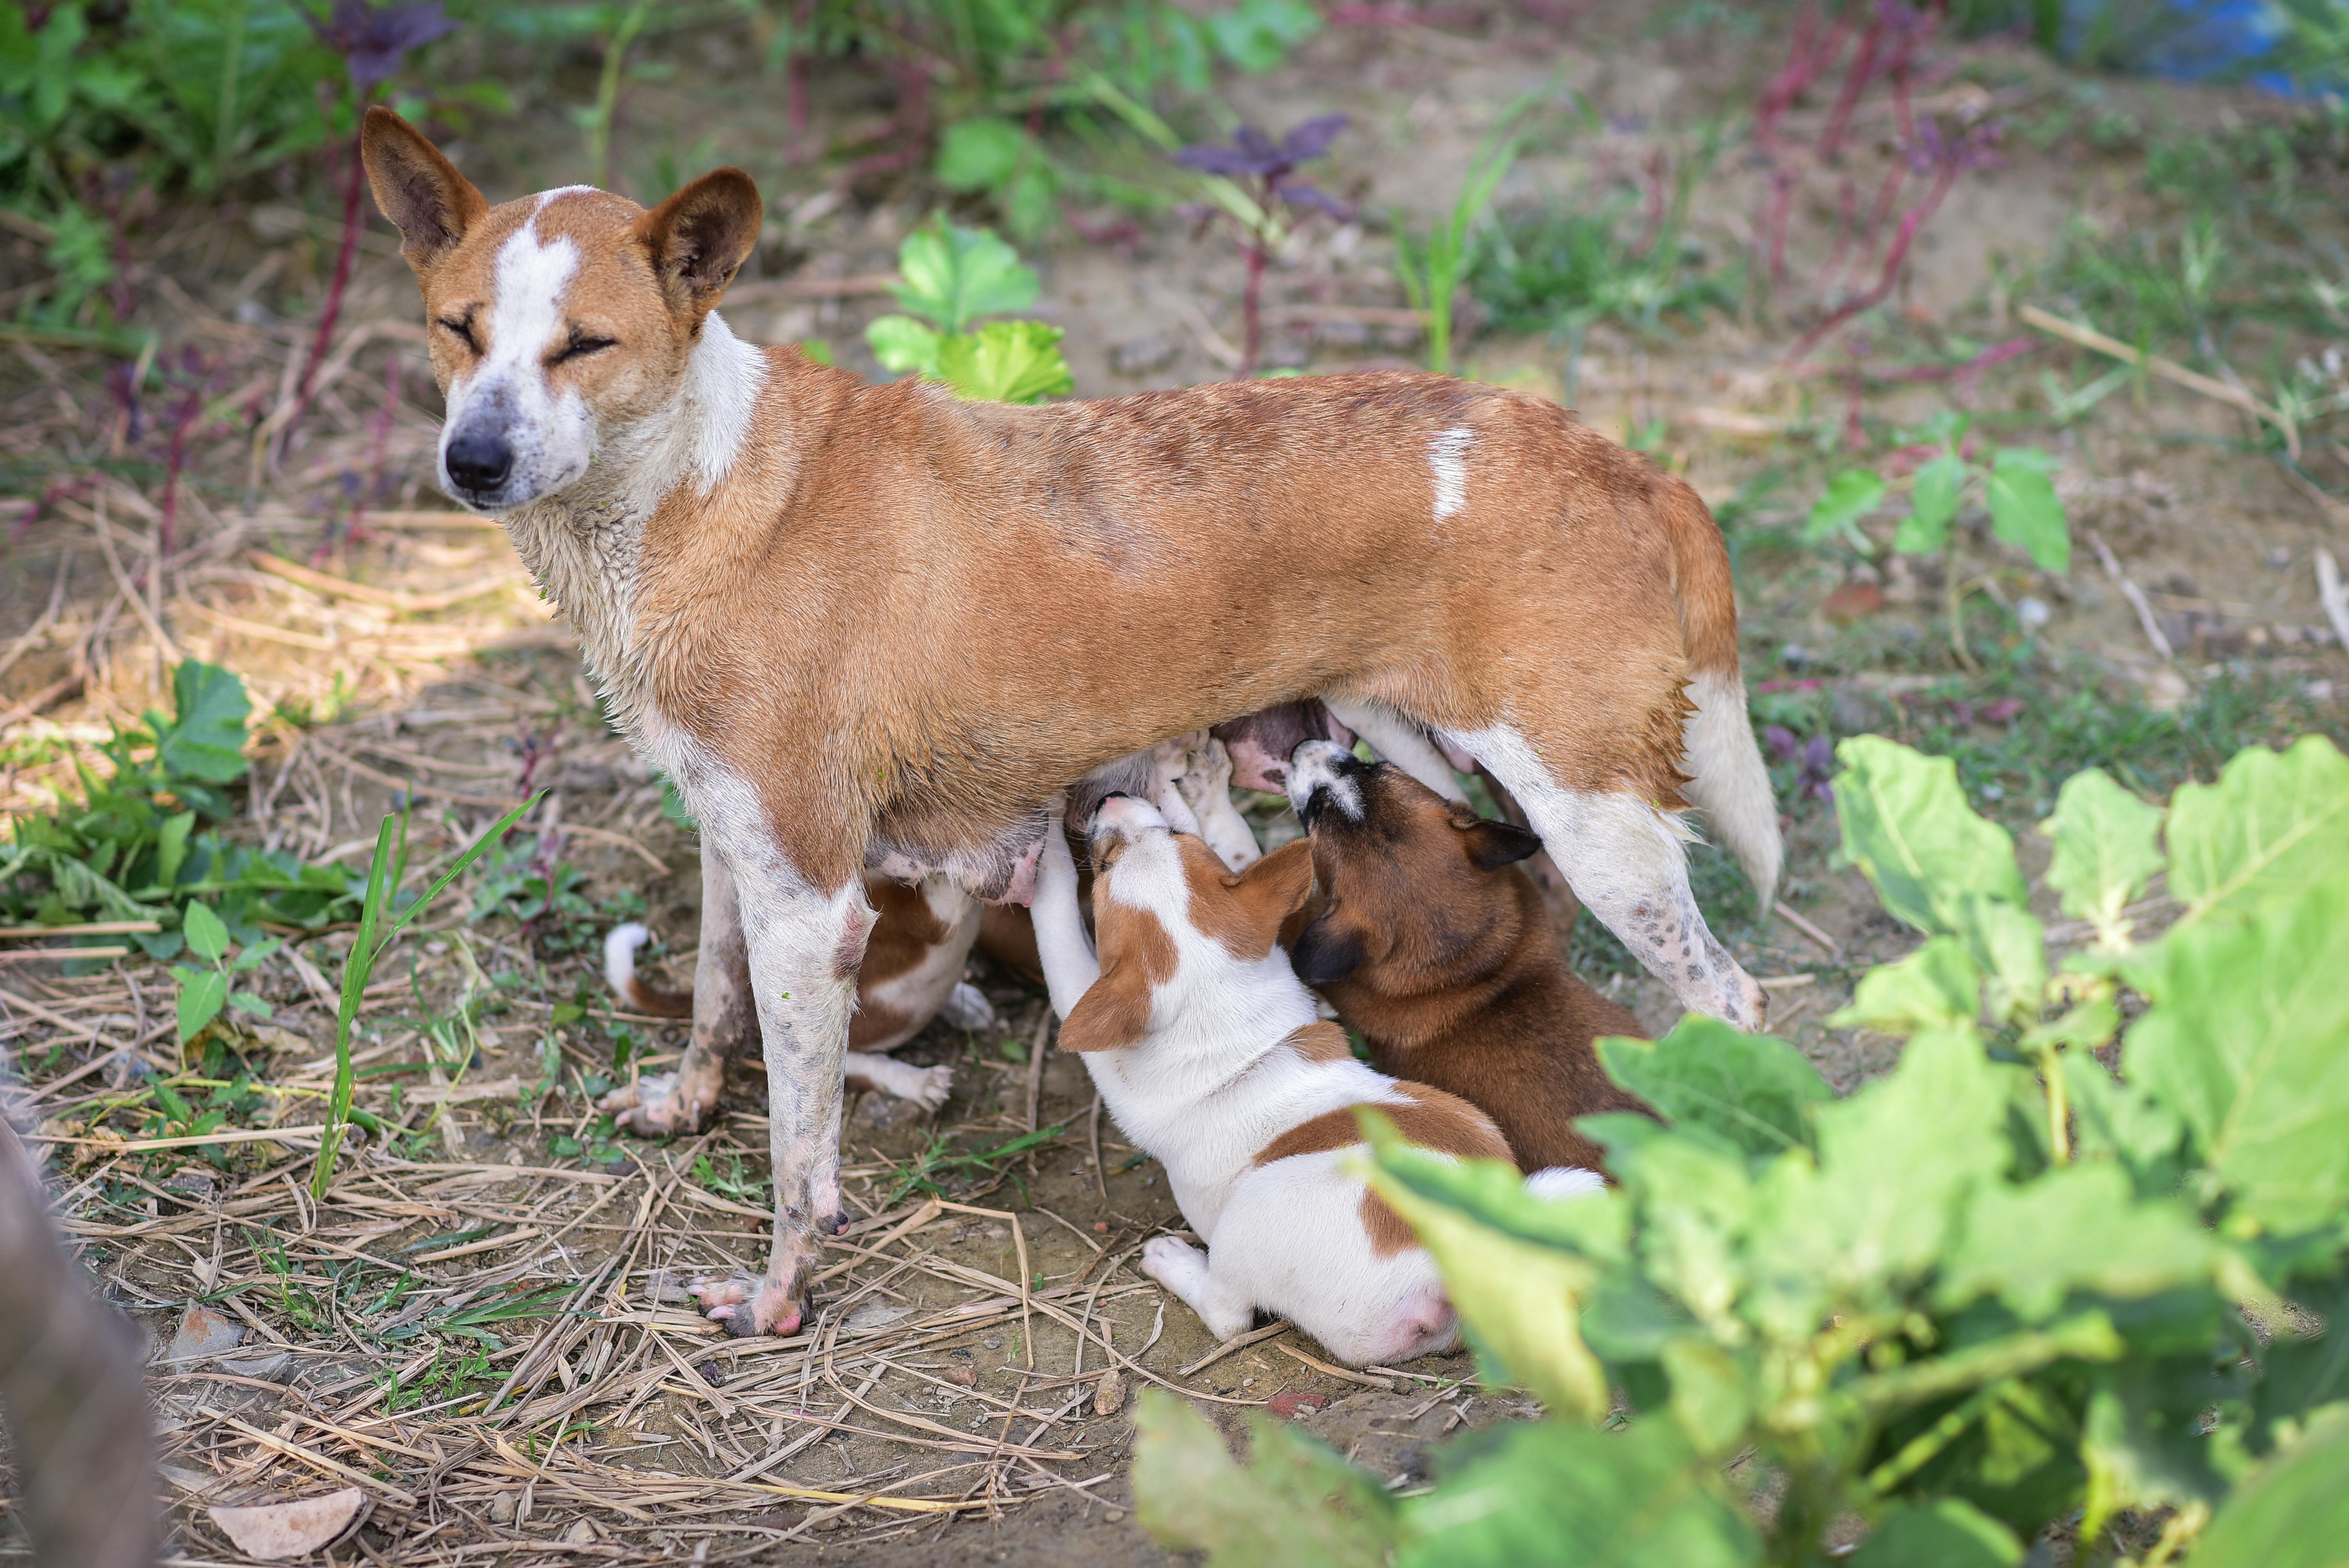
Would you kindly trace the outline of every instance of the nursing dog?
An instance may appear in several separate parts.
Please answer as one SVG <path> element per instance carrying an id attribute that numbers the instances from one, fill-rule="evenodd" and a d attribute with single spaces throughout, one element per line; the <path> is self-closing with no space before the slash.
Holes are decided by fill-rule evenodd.
<path id="1" fill-rule="evenodd" d="M 1650 1109 L 1609 1078 L 1593 1047 L 1596 1037 L 1642 1034 L 1635 1015 L 1596 992 L 1571 971 L 1534 882 L 1520 865 L 1540 847 L 1533 834 L 1447 799 L 1392 765 L 1369 763 L 1327 740 L 1299 745 L 1285 772 L 1288 794 L 1309 834 L 1320 907 L 1289 944 L 1292 967 L 1364 1039 L 1372 1067 L 1459 1096 L 1494 1118 L 1519 1166 L 1599 1168 L 1604 1151 L 1574 1127 L 1581 1116 Z"/>
<path id="2" fill-rule="evenodd" d="M 1147 802 L 1119 796 L 1105 801 L 1088 830 L 1097 951 L 1086 944 L 1072 856 L 1057 830 L 1044 843 L 1032 912 L 1063 1049 L 1081 1054 L 1117 1126 L 1164 1165 L 1174 1197 L 1206 1253 L 1170 1235 L 1145 1243 L 1141 1267 L 1191 1307 L 1219 1339 L 1244 1332 L 1259 1308 L 1290 1318 L 1341 1360 L 1359 1366 L 1443 1350 L 1456 1340 L 1457 1323 L 1437 1269 L 1405 1222 L 1345 1165 L 1345 1154 L 1364 1142 L 1355 1109 L 1376 1109 L 1413 1141 L 1453 1158 L 1509 1158 L 1495 1122 L 1467 1102 L 1424 1084 L 1399 1080 L 1354 1059 L 1340 1026 L 1321 1021 L 1277 940 L 1281 924 L 1306 903 L 1314 883 L 1309 846 L 1295 842 L 1233 874 L 1198 837 L 1175 833 Z M 1546 1173 L 1540 1187 L 1554 1193 L 1598 1185 L 1588 1171 Z"/>
<path id="3" fill-rule="evenodd" d="M 1025 902 L 1054 789 L 1167 737 L 1310 696 L 1382 707 L 1481 764 L 1516 799 L 1583 903 L 1693 1007 L 1757 1026 L 1764 994 L 1708 932 L 1688 887 L 1679 811 L 1700 806 L 1768 899 L 1781 856 L 1774 800 L 1745 717 L 1729 567 L 1720 534 L 1692 490 L 1533 397 L 1402 371 L 1247 382 L 1033 408 L 966 401 L 913 379 L 884 387 L 735 336 L 713 309 L 758 239 L 763 212 L 754 182 L 735 169 L 703 175 L 653 209 L 584 187 L 492 205 L 419 132 L 379 105 L 364 120 L 361 149 L 372 190 L 420 284 L 435 377 L 447 399 L 437 477 L 458 502 L 494 517 L 573 627 L 616 727 L 674 781 L 740 913 L 746 986 L 766 1057 L 777 1220 L 767 1268 L 702 1286 L 704 1309 L 738 1335 L 792 1330 L 810 1264 L 838 1222 L 842 1067 L 859 965 L 873 923 L 865 870 L 907 881 L 942 871 L 981 897 Z M 653 1104 L 636 1125 L 687 1125 Z"/>

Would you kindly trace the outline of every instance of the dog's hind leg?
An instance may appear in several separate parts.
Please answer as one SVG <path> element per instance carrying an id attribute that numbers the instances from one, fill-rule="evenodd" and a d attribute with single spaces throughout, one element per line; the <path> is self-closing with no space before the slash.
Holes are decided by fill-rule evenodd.
<path id="1" fill-rule="evenodd" d="M 1190 1306 L 1217 1340 L 1228 1340 L 1246 1331 L 1253 1321 L 1254 1304 L 1234 1294 L 1226 1284 L 1216 1279 L 1208 1255 L 1173 1236 L 1158 1236 L 1143 1246 L 1142 1270 Z"/>
<path id="2" fill-rule="evenodd" d="M 701 856 L 703 895 L 699 947 L 693 987 L 691 1039 L 676 1072 L 644 1076 L 605 1097 L 598 1109 L 615 1114 L 621 1127 L 644 1137 L 673 1136 L 695 1131 L 706 1125 L 719 1099 L 727 1060 L 758 1047 L 760 1033 L 737 889 L 720 857 L 706 850 Z"/>
<path id="3" fill-rule="evenodd" d="M 1672 987 L 1682 1005 L 1753 1030 L 1763 1025 L 1766 1000 L 1761 989 L 1712 934 L 1690 889 L 1684 848 L 1688 835 L 1676 818 L 1626 789 L 1577 789 L 1559 785 L 1526 734 L 1506 725 L 1451 735 L 1513 794 L 1582 903 L 1652 972 Z"/>

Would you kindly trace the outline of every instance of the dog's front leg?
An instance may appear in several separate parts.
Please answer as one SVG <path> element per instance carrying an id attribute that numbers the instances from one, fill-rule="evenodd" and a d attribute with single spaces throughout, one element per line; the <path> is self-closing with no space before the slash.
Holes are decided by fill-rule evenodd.
<path id="1" fill-rule="evenodd" d="M 699 945 L 694 982 L 691 1039 L 675 1074 L 648 1074 L 605 1097 L 598 1109 L 615 1114 L 621 1127 L 643 1137 L 667 1137 L 697 1131 L 706 1125 L 720 1097 L 727 1060 L 749 1048 L 760 1033 L 738 891 L 722 856 L 706 847 L 701 856 L 703 894 Z"/>
<path id="2" fill-rule="evenodd" d="M 707 1313 L 738 1336 L 794 1333 L 801 1320 L 800 1292 L 823 1239 L 837 1228 L 841 1205 L 839 1177 L 843 1059 L 858 966 L 874 919 L 860 877 L 826 894 L 797 879 L 778 853 L 730 856 L 738 891 L 768 1078 L 775 1219 L 773 1250 L 763 1275 L 709 1281 L 695 1287 Z"/>

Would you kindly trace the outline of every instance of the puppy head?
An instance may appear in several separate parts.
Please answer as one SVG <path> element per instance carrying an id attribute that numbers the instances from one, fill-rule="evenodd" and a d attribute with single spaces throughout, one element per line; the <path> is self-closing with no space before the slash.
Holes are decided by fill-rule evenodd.
<path id="1" fill-rule="evenodd" d="M 1315 875 L 1324 894 L 1324 907 L 1294 944 L 1290 959 L 1308 985 L 1326 985 L 1390 958 L 1427 962 L 1482 934 L 1516 897 L 1510 866 L 1541 849 L 1537 835 L 1446 799 L 1389 763 L 1368 763 L 1330 741 L 1309 740 L 1295 749 L 1288 769 L 1288 793 L 1308 831 Z"/>
<path id="2" fill-rule="evenodd" d="M 1310 895 L 1312 873 L 1309 846 L 1300 841 L 1257 861 L 1244 872 L 1231 873 L 1201 839 L 1170 830 L 1157 808 L 1137 798 L 1115 794 L 1104 801 L 1086 832 L 1094 869 L 1093 910 L 1101 975 L 1063 1021 L 1061 1047 L 1074 1051 L 1122 1048 L 1138 1043 L 1148 1030 L 1155 992 L 1178 984 L 1213 989 L 1230 980 L 1234 969 L 1259 965 L 1275 952 L 1280 925 Z"/>
<path id="3" fill-rule="evenodd" d="M 582 187 L 563 188 L 493 208 L 430 142 L 392 110 L 370 108 L 362 129 L 362 155 L 378 206 L 403 235 L 402 253 L 417 275 L 426 305 L 431 362 L 448 407 L 438 462 L 441 487 L 456 500 L 481 511 L 500 511 L 562 491 L 586 473 L 601 443 L 675 401 L 704 320 L 757 240 L 762 208 L 754 182 L 736 169 L 705 174 L 650 212 L 624 198 Z"/>

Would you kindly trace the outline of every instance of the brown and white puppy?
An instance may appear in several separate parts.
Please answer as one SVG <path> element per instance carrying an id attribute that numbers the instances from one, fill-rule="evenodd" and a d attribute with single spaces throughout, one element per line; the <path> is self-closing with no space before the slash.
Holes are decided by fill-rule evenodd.
<path id="1" fill-rule="evenodd" d="M 1300 744 L 1287 770 L 1288 795 L 1309 833 L 1321 908 L 1291 944 L 1292 967 L 1364 1038 L 1376 1068 L 1456 1094 L 1494 1118 L 1521 1168 L 1600 1167 L 1603 1150 L 1574 1128 L 1580 1116 L 1649 1108 L 1608 1078 L 1593 1047 L 1597 1037 L 1642 1034 L 1630 1010 L 1600 995 L 1570 970 L 1534 882 L 1519 864 L 1541 847 L 1533 834 L 1443 798 L 1388 763 L 1371 764 L 1329 741 Z"/>
<path id="2" fill-rule="evenodd" d="M 1044 843 L 1033 913 L 1063 1048 L 1081 1055 L 1117 1126 L 1164 1165 L 1175 1200 L 1206 1253 L 1165 1235 L 1144 1245 L 1142 1268 L 1190 1306 L 1219 1339 L 1237 1336 L 1262 1308 L 1290 1318 L 1341 1360 L 1359 1366 L 1424 1354 L 1453 1344 L 1458 1328 L 1439 1274 L 1408 1226 L 1346 1166 L 1345 1152 L 1363 1143 L 1354 1109 L 1377 1108 L 1414 1141 L 1453 1157 L 1508 1158 L 1492 1120 L 1453 1095 L 1378 1072 L 1353 1058 L 1340 1028 L 1321 1021 L 1276 941 L 1282 922 L 1308 899 L 1313 874 L 1307 844 L 1294 843 L 1233 874 L 1198 837 L 1175 833 L 1148 802 L 1119 796 L 1104 802 L 1090 830 L 1097 953 L 1085 942 L 1072 857 L 1057 831 Z"/>
<path id="3" fill-rule="evenodd" d="M 1745 717 L 1726 550 L 1696 493 L 1537 397 L 1400 371 L 1247 383 L 1030 408 L 964 401 L 914 380 L 884 387 L 736 338 L 712 309 L 758 239 L 763 213 L 754 183 L 733 169 L 696 179 L 654 210 L 580 187 L 492 206 L 422 135 L 379 106 L 366 118 L 361 146 L 371 186 L 419 279 L 447 417 L 437 467 L 450 496 L 493 516 L 574 626 L 616 726 L 674 781 L 740 902 L 749 990 L 768 1060 L 776 1244 L 765 1272 L 706 1286 L 706 1308 L 739 1334 L 795 1327 L 799 1285 L 839 1217 L 841 1065 L 872 911 L 864 870 L 943 871 L 984 898 L 1019 892 L 1043 840 L 1046 797 L 1100 765 L 1194 728 L 1310 696 L 1378 701 L 1474 758 L 1512 793 L 1586 904 L 1693 1006 L 1750 1026 L 1763 1020 L 1764 994 L 1703 928 L 1671 812 L 1699 804 L 1766 892 L 1780 858 L 1775 804 Z"/>

